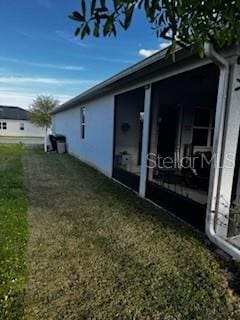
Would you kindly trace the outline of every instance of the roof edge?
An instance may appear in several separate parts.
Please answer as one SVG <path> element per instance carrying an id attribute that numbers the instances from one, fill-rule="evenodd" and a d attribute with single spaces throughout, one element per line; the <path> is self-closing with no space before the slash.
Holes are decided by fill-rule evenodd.
<path id="1" fill-rule="evenodd" d="M 145 69 L 151 65 L 158 62 L 163 61 L 166 55 L 168 48 L 166 48 L 137 63 L 129 67 L 105 80 L 76 96 L 59 106 L 50 113 L 53 115 L 63 111 L 73 108 L 77 106 L 77 104 L 84 103 L 88 100 L 91 100 L 99 94 L 101 89 L 102 90 L 106 89 L 104 93 L 107 93 L 107 88 L 112 89 L 111 85 L 112 86 L 118 82 L 118 81 L 122 80 L 135 73 Z M 176 58 L 175 61 L 177 62 L 182 60 L 193 56 L 197 54 L 196 46 L 192 46 L 187 49 L 178 46 L 175 51 Z M 229 47 L 220 51 L 225 55 L 227 51 L 231 55 L 240 55 L 240 45 L 236 45 Z M 168 57 L 168 61 L 172 64 L 175 63 L 171 57 Z"/>
<path id="2" fill-rule="evenodd" d="M 51 114 L 55 114 L 75 106 L 81 99 L 86 98 L 87 98 L 88 95 L 92 94 L 96 91 L 105 88 L 110 85 L 112 85 L 116 82 L 132 74 L 145 68 L 150 65 L 159 61 L 160 61 L 166 57 L 166 55 L 168 48 L 166 48 L 154 54 L 149 57 L 142 60 L 131 66 L 116 74 L 83 92 L 80 94 L 64 103 L 51 112 Z M 178 47 L 175 52 L 176 53 L 183 50 L 185 50 L 180 47 Z"/>

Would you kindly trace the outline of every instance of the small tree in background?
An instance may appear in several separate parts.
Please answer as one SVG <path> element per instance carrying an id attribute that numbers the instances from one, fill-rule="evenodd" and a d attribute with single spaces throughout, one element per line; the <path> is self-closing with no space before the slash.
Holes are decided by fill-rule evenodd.
<path id="1" fill-rule="evenodd" d="M 47 132 L 49 128 L 50 128 L 52 123 L 51 118 L 51 114 L 52 110 L 58 106 L 59 102 L 51 96 L 38 96 L 33 102 L 30 107 L 30 121 L 40 127 L 45 129 L 45 136 L 44 147 L 45 153 L 47 150 Z"/>

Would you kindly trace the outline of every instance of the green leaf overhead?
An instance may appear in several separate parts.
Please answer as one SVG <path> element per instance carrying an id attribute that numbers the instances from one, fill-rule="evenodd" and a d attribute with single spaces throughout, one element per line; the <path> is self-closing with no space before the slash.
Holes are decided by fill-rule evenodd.
<path id="1" fill-rule="evenodd" d="M 79 11 L 74 11 L 69 17 L 81 24 L 75 28 L 80 28 L 82 32 L 76 31 L 76 35 L 83 37 L 91 35 L 95 37 L 104 36 L 116 36 L 120 28 L 127 30 L 131 25 L 134 14 L 137 10 L 143 11 L 151 29 L 152 28 L 158 38 L 160 37 L 171 42 L 173 47 L 179 45 L 186 48 L 194 44 L 201 55 L 203 51 L 204 42 L 212 42 L 218 48 L 240 43 L 240 0 L 234 0 L 225 1 L 219 0 L 183 0 L 179 1 L 163 0 L 85 0 L 81 0 Z"/>
<path id="2" fill-rule="evenodd" d="M 82 22 L 86 20 L 85 19 L 83 15 L 81 15 L 78 11 L 74 11 L 72 14 L 73 15 L 68 16 L 73 20 L 74 20 Z"/>

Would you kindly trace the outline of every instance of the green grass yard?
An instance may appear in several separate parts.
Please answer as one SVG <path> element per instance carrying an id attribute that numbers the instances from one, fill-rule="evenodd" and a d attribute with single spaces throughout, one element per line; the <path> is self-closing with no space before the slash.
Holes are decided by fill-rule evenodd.
<path id="1" fill-rule="evenodd" d="M 14 282 L 16 294 L 12 304 L 6 304 L 9 314 L 17 312 L 19 316 L 5 319 L 21 319 L 23 307 L 22 299 L 25 286 L 24 319 L 112 319 L 209 320 L 240 319 L 240 298 L 230 288 L 228 271 L 205 245 L 202 236 L 178 222 L 163 211 L 140 199 L 136 195 L 105 177 L 90 167 L 67 155 L 45 154 L 37 149 L 30 149 L 23 153 L 19 147 L 1 147 L 1 154 L 5 154 L 1 172 L 8 190 L 5 194 L 16 194 L 21 200 L 12 214 L 5 210 L 1 213 L 9 223 L 4 224 L 4 244 L 8 245 L 7 237 L 17 238 L 13 249 L 8 252 L 5 260 L 8 268 L 0 269 L 7 275 L 16 272 L 13 261 L 8 261 L 17 255 L 20 262 L 15 278 L 21 279 L 18 285 Z M 26 196 L 23 185 L 23 171 L 25 176 L 28 193 L 28 221 L 26 217 Z M 5 283 L 5 292 L 12 292 L 12 277 Z M 27 234 L 27 220 L 29 231 L 28 251 L 25 257 Z M 18 189 L 12 180 L 14 176 L 18 177 Z M 26 263 L 28 267 L 28 278 L 26 283 Z M 20 157 L 23 157 L 24 168 L 21 165 Z M 10 168 L 17 171 L 17 175 L 12 173 Z M 4 254 L 5 250 L 3 245 L 0 254 Z M 4 313 L 0 314 L 0 319 L 4 318 Z M 16 211 L 18 219 L 16 224 Z"/>
<path id="2" fill-rule="evenodd" d="M 0 319 L 20 319 L 23 317 L 24 305 L 24 298 L 27 268 L 26 265 L 26 249 L 28 236 L 27 215 L 27 208 L 26 191 L 24 185 L 24 181 L 22 161 L 23 148 L 19 145 L 18 146 L 6 145 L 0 145 Z"/>

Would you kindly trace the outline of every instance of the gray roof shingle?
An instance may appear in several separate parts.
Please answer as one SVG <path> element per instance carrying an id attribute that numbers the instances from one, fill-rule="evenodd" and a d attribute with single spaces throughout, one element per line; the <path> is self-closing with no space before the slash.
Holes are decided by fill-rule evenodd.
<path id="1" fill-rule="evenodd" d="M 23 109 L 19 107 L 5 106 L 1 106 L 0 104 L 0 119 L 20 120 L 29 120 L 29 113 L 28 111 Z"/>

